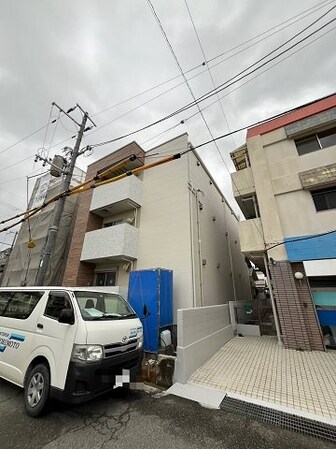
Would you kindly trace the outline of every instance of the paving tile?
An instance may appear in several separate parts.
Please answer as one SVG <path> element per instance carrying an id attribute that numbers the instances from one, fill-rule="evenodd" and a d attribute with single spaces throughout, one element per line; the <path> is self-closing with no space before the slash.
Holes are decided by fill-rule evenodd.
<path id="1" fill-rule="evenodd" d="M 278 345 L 275 337 L 236 337 L 224 346 L 207 362 L 192 375 L 189 382 L 231 391 L 253 397 L 328 417 L 336 418 L 336 384 L 335 380 L 336 364 L 336 354 L 331 352 L 327 353 L 317 352 L 301 352 L 290 350 Z"/>

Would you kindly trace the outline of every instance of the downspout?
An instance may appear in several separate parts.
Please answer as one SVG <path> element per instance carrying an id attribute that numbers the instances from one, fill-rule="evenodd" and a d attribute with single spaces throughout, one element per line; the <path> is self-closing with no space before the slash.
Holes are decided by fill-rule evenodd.
<path id="1" fill-rule="evenodd" d="M 204 283 L 203 274 L 202 255 L 202 248 L 201 233 L 201 229 L 199 215 L 199 206 L 198 193 L 202 192 L 201 193 L 205 194 L 199 189 L 197 189 L 196 192 L 195 196 L 196 200 L 196 217 L 197 229 L 198 247 L 199 263 L 200 285 L 201 306 L 204 306 Z"/>
<path id="2" fill-rule="evenodd" d="M 193 214 L 192 205 L 193 203 L 191 195 L 193 195 L 193 189 L 190 183 L 188 184 L 189 192 L 189 212 L 190 228 L 191 250 L 191 264 L 192 286 L 192 294 L 193 308 L 197 307 L 196 298 L 196 291 L 194 267 L 194 260 L 195 262 L 194 253 L 194 241 L 193 220 Z"/>
<path id="3" fill-rule="evenodd" d="M 230 265 L 231 270 L 233 293 L 234 297 L 234 301 L 237 301 L 237 298 L 235 280 L 233 264 L 232 252 L 231 247 L 230 236 L 229 232 L 226 232 L 227 239 L 228 245 L 228 249 Z"/>

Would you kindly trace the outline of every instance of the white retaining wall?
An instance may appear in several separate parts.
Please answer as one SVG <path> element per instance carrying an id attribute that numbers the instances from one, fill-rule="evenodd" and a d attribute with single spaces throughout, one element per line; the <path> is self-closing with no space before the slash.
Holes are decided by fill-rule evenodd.
<path id="1" fill-rule="evenodd" d="M 174 382 L 185 383 L 194 371 L 197 369 L 222 347 L 226 342 L 233 338 L 233 333 L 229 315 L 229 308 L 228 304 L 186 309 L 179 309 L 177 312 L 177 359 L 175 369 Z"/>

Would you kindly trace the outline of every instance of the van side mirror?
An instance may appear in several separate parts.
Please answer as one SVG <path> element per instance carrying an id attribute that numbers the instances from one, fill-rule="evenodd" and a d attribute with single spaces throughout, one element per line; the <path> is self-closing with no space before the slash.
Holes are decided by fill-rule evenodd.
<path id="1" fill-rule="evenodd" d="M 75 321 L 74 317 L 74 313 L 72 309 L 62 309 L 59 316 L 58 321 L 58 322 L 68 324 L 73 325 Z"/>

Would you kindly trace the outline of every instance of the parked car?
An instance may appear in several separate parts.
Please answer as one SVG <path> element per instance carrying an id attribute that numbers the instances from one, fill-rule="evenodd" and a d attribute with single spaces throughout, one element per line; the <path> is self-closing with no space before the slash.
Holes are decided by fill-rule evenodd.
<path id="1" fill-rule="evenodd" d="M 79 403 L 117 387 L 121 381 L 128 383 L 134 379 L 141 363 L 142 357 L 143 331 L 141 322 L 130 306 L 121 296 L 96 289 L 53 287 L 0 288 L 0 377 L 19 386 L 24 388 L 24 401 L 27 414 L 34 417 L 39 415 L 45 410 L 49 397 L 71 403 Z"/>

